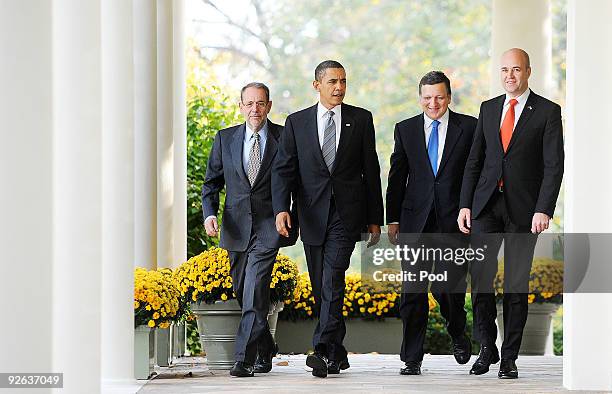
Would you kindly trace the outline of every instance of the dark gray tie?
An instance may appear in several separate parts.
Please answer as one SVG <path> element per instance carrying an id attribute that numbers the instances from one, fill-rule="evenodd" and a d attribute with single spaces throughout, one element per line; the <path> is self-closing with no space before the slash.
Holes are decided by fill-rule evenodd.
<path id="1" fill-rule="evenodd" d="M 254 141 L 249 153 L 249 160 L 247 170 L 247 174 L 249 182 L 253 186 L 260 168 L 261 164 L 260 136 L 258 132 L 254 132 L 253 135 Z"/>
<path id="2" fill-rule="evenodd" d="M 333 118 L 334 112 L 329 110 L 326 114 L 328 117 L 324 131 L 322 150 L 324 160 L 331 174 L 333 164 L 335 159 L 336 149 L 336 128 L 335 123 Z"/>

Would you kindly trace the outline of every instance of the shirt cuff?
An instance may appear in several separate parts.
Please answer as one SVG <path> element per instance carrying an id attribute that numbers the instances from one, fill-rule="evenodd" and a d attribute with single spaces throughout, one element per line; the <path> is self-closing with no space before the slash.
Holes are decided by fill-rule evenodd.
<path id="1" fill-rule="evenodd" d="M 216 215 L 209 215 L 209 216 L 205 218 L 204 223 L 206 223 L 209 219 L 214 218 L 216 218 Z"/>

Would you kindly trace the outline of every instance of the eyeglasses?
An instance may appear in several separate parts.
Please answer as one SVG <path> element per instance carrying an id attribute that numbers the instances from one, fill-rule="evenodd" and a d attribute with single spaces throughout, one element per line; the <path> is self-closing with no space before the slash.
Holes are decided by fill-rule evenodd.
<path id="1" fill-rule="evenodd" d="M 242 103 L 242 106 L 250 109 L 251 107 L 252 109 L 255 104 L 259 109 L 265 109 L 268 103 L 263 101 L 253 102 L 252 101 L 247 103 Z"/>

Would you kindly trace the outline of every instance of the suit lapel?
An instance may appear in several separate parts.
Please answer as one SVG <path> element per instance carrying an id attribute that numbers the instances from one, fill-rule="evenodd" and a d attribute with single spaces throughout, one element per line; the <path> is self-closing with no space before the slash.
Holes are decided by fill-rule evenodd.
<path id="1" fill-rule="evenodd" d="M 520 117 L 514 129 L 507 151 L 509 151 L 512 147 L 515 142 L 519 137 L 519 136 L 524 129 L 528 121 L 535 110 L 536 95 L 531 91 L 526 102 Z"/>
<path id="2" fill-rule="evenodd" d="M 451 154 L 458 140 L 461 135 L 463 130 L 455 123 L 455 114 L 449 110 L 449 119 L 443 153 L 438 170 L 438 175 L 439 175 L 448 161 Z"/>
<path id="3" fill-rule="evenodd" d="M 425 164 L 426 168 L 429 168 L 431 176 L 435 178 L 431 164 L 429 160 L 429 156 L 427 148 L 427 143 L 424 131 L 425 127 L 424 113 L 421 113 L 417 119 L 416 123 L 414 127 L 415 135 L 417 142 L 420 146 L 417 152 L 422 152 L 421 157 Z"/>
<path id="4" fill-rule="evenodd" d="M 332 172 L 334 171 L 346 150 L 347 150 L 355 127 L 354 120 L 350 112 L 346 106 L 342 104 L 341 125 L 341 129 L 340 138 L 333 165 Z"/>
<path id="5" fill-rule="evenodd" d="M 232 161 L 240 178 L 248 184 L 250 185 L 247 177 L 244 171 L 243 165 L 242 154 L 243 149 L 244 137 L 246 130 L 245 124 L 243 124 L 235 131 L 231 145 L 231 149 Z"/>
<path id="6" fill-rule="evenodd" d="M 492 119 L 493 124 L 488 125 L 487 130 L 491 130 L 495 132 L 495 136 L 491 140 L 496 142 L 498 150 L 503 156 L 504 152 L 501 140 L 501 131 L 500 133 L 501 125 L 501 118 L 505 99 L 505 95 L 500 95 L 497 100 L 493 102 L 494 107 L 493 112 L 494 115 Z"/>
<path id="7" fill-rule="evenodd" d="M 265 173 L 266 173 L 267 169 L 271 164 L 273 159 L 276 154 L 277 150 L 278 138 L 278 134 L 275 127 L 272 123 L 268 121 L 268 127 L 266 143 L 264 151 L 264 155 L 262 159 L 261 165 L 253 186 L 254 187 L 258 184 Z"/>

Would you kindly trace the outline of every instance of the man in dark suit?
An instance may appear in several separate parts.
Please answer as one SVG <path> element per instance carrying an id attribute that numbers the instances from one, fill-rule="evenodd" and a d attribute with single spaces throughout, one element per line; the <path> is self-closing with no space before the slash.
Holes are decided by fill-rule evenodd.
<path id="1" fill-rule="evenodd" d="M 378 241 L 383 220 L 383 209 L 379 162 L 375 148 L 375 139 L 372 115 L 369 111 L 343 103 L 346 87 L 345 69 L 337 61 L 324 61 L 316 67 L 313 85 L 321 100 L 316 105 L 292 114 L 287 118 L 272 176 L 272 196 L 277 229 L 285 237 L 293 224 L 288 213 L 291 192 L 296 192 L 298 217 L 319 320 L 313 336 L 314 353 L 307 357 L 306 364 L 313 369 L 312 375 L 325 378 L 328 373 L 336 373 L 349 367 L 346 350 L 342 344 L 346 330 L 342 314 L 346 272 L 356 243 L 366 231 L 372 235 L 371 244 Z"/>
<path id="2" fill-rule="evenodd" d="M 497 331 L 495 323 L 496 311 L 493 283 L 497 268 L 497 255 L 503 239 L 504 245 L 504 290 L 503 303 L 504 331 L 499 378 L 518 378 L 516 363 L 528 312 L 529 278 L 537 234 L 547 229 L 554 211 L 562 179 L 564 158 L 561 113 L 560 106 L 534 93 L 527 85 L 531 70 L 528 54 L 523 49 L 513 48 L 503 54 L 501 60 L 501 82 L 506 93 L 482 103 L 473 144 L 466 167 L 462 187 L 458 223 L 462 232 L 472 234 L 472 242 L 475 247 L 487 245 L 486 261 L 471 265 L 472 295 L 474 315 L 474 333 L 481 343 L 480 354 L 469 373 L 479 375 L 488 372 L 490 365 L 498 362 L 500 358 L 495 342 Z"/>
<path id="3" fill-rule="evenodd" d="M 287 237 L 281 237 L 276 230 L 271 198 L 271 164 L 277 153 L 278 142 L 283 127 L 266 120 L 272 105 L 267 85 L 255 82 L 246 85 L 241 91 L 240 110 L 247 123 L 218 131 L 209 158 L 207 170 L 202 192 L 202 201 L 206 231 L 209 236 L 216 236 L 219 230 L 217 215 L 219 207 L 219 192 L 225 185 L 226 195 L 220 245 L 229 251 L 233 289 L 242 308 L 242 315 L 236 339 L 235 363 L 229 374 L 240 377 L 253 376 L 254 372 L 268 373 L 272 367 L 272 359 L 279 350 L 270 333 L 267 318 L 269 307 L 271 274 L 279 247 L 295 244 L 297 236 L 296 229 Z"/>
<path id="4" fill-rule="evenodd" d="M 448 107 L 451 101 L 450 81 L 445 74 L 439 71 L 430 71 L 419 82 L 419 97 L 423 113 L 396 124 L 394 135 L 395 145 L 391 160 L 391 165 L 386 196 L 388 233 L 391 244 L 406 243 L 399 234 L 422 233 L 460 233 L 456 221 L 459 208 L 459 197 L 465 164 L 469 153 L 477 121 L 474 117 L 453 112 Z M 434 263 L 436 273 L 448 272 L 449 281 L 439 286 L 432 285 L 432 292 L 439 305 L 453 343 L 453 353 L 457 362 L 463 364 L 468 363 L 471 353 L 471 344 L 464 331 L 466 323 L 465 298 L 467 265 L 444 262 L 423 261 L 413 265 L 403 263 L 403 269 L 410 271 L 431 270 Z M 400 306 L 400 313 L 403 323 L 403 339 L 400 357 L 406 363 L 399 373 L 403 375 L 420 375 L 428 316 L 428 280 L 416 282 L 404 282 Z M 428 247 L 445 247 L 441 234 L 426 242 Z M 460 235 L 452 239 L 462 241 Z"/>

